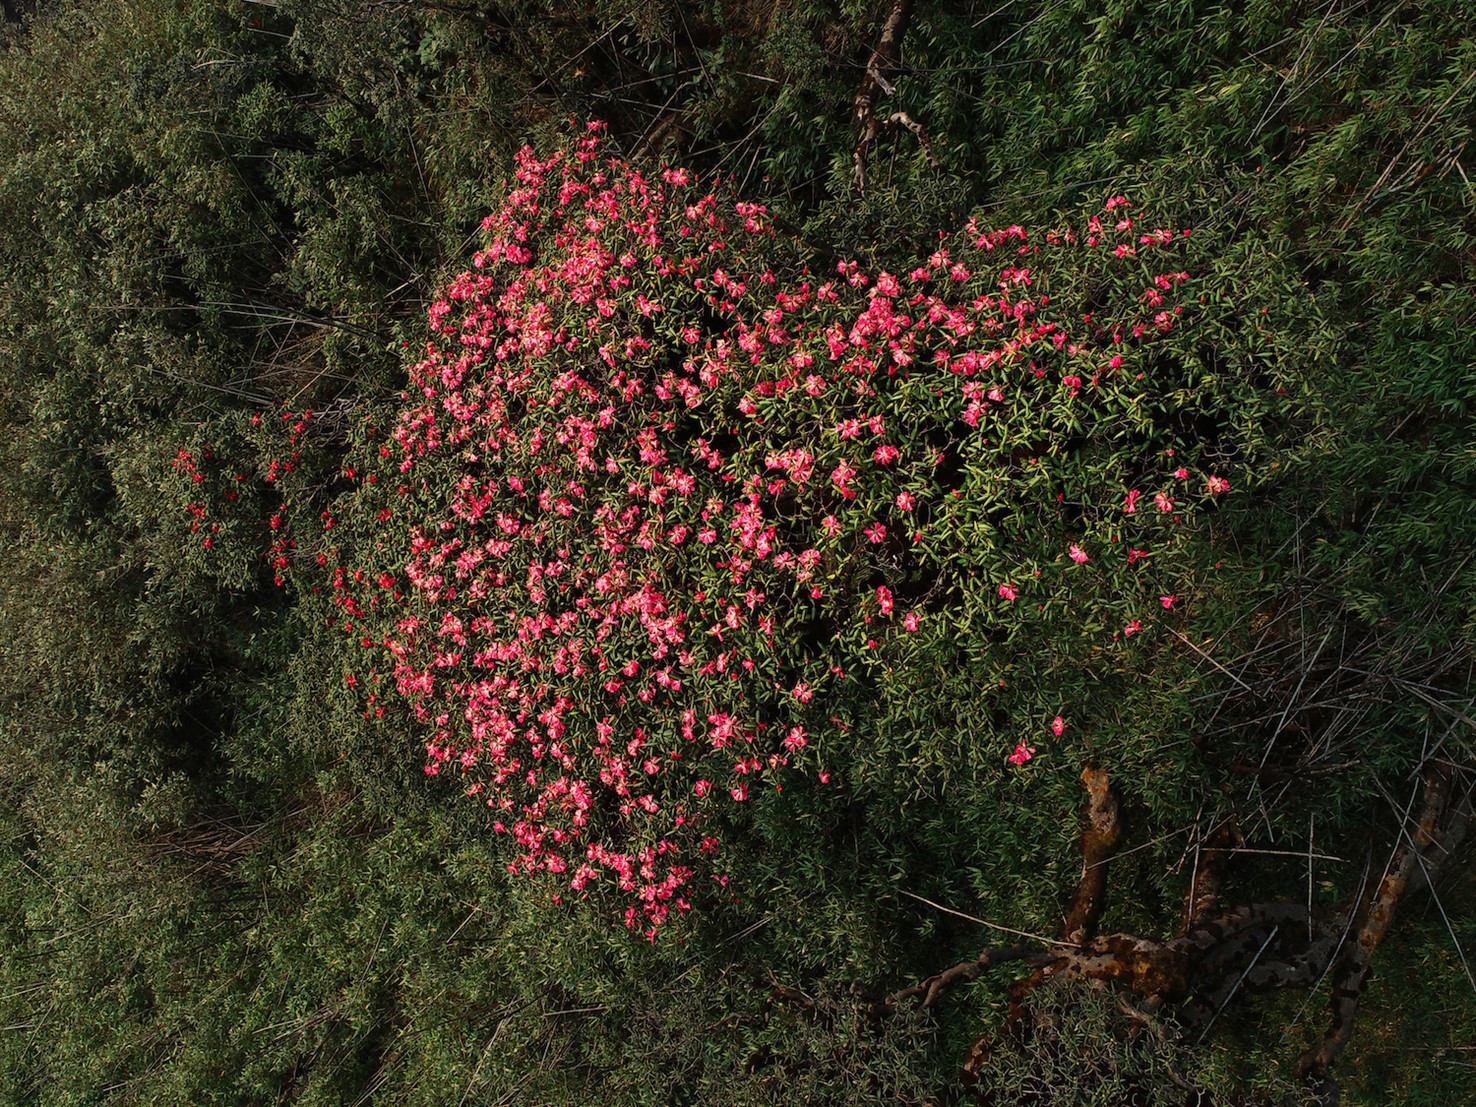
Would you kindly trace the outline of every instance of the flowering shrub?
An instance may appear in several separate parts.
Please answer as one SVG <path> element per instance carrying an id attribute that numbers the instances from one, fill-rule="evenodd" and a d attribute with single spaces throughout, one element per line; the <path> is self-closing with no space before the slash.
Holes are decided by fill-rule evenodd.
<path id="1" fill-rule="evenodd" d="M 344 676 L 381 716 L 387 687 L 408 701 L 426 746 L 426 773 L 455 773 L 517 846 L 509 868 L 584 895 L 603 883 L 622 889 L 627 924 L 653 935 L 673 910 L 687 909 L 698 869 L 715 878 L 722 808 L 805 779 L 823 784 L 848 712 L 917 686 L 919 658 L 964 644 L 984 667 L 1032 646 L 1031 632 L 1065 610 L 1104 650 L 1182 612 L 1195 584 L 1186 549 L 1197 513 L 1240 479 L 1211 469 L 1205 450 L 1224 446 L 1183 415 L 1198 387 L 1170 341 L 1189 318 L 1181 254 L 1190 232 L 1142 224 L 1121 196 L 1073 230 L 967 227 L 905 272 L 871 271 L 852 260 L 811 271 L 758 204 L 726 202 L 680 168 L 651 173 L 602 153 L 595 128 L 565 152 L 522 152 L 506 203 L 483 223 L 489 241 L 429 311 L 431 334 L 390 423 L 360 426 L 344 474 L 354 489 L 326 514 L 325 564 L 343 631 L 385 660 Z M 999 749 L 1000 772 L 1020 772 L 1068 728 L 1072 704 L 1061 703 Z"/>

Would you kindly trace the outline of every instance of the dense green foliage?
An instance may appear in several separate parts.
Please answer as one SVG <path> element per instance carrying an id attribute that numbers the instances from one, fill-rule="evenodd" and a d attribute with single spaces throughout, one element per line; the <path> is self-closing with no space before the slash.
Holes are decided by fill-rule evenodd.
<path id="1" fill-rule="evenodd" d="M 919 4 L 889 104 L 926 124 L 938 169 L 901 128 L 871 146 L 865 196 L 851 187 L 855 94 L 885 9 L 856 4 L 252 4 L 135 0 L 105 8 L 59 1 L 7 31 L 0 67 L 1 516 L 16 565 L 0 585 L 4 907 L 0 911 L 0 1100 L 19 1103 L 922 1102 L 948 1078 L 975 1037 L 1005 1019 L 1005 976 L 984 976 L 926 1021 L 866 1021 L 854 990 L 885 992 L 978 951 L 982 928 L 914 897 L 1012 928 L 1054 936 L 1077 875 L 1081 762 L 1101 760 L 1122 792 L 1127 846 L 1114 865 L 1108 929 L 1172 932 L 1198 840 L 1219 818 L 1239 814 L 1251 849 L 1229 874 L 1234 896 L 1342 899 L 1387 858 L 1417 763 L 1434 747 L 1470 764 L 1470 650 L 1476 611 L 1474 190 L 1462 163 L 1476 104 L 1469 4 Z M 1186 325 L 1142 352 L 1162 403 L 1145 418 L 1107 409 L 1077 427 L 1070 396 L 1054 392 L 1021 435 L 1052 467 L 1014 503 L 1058 554 L 1090 529 L 1107 543 L 1112 506 L 1172 447 L 1195 472 L 1232 483 L 1182 530 L 1168 576 L 1133 599 L 1123 573 L 1051 599 L 1020 625 L 990 629 L 983 605 L 961 621 L 989 662 L 962 663 L 957 633 L 893 634 L 884 645 L 910 683 L 830 705 L 856 712 L 848 742 L 815 743 L 834 781 L 757 795 L 723 830 L 727 885 L 650 946 L 629 935 L 609 901 L 564 904 L 507 871 L 507 844 L 450 774 L 426 777 L 424 739 L 401 704 L 380 717 L 344 674 L 364 671 L 364 650 L 337 628 L 321 513 L 350 488 L 341 466 L 372 426 L 390 427 L 437 289 L 465 266 L 524 141 L 553 150 L 571 117 L 608 120 L 611 144 L 653 172 L 658 158 L 728 178 L 723 197 L 768 205 L 777 257 L 906 273 L 963 225 L 1059 227 L 1124 192 L 1160 226 L 1185 227 Z M 1476 937 L 1470 879 L 1457 876 L 1405 904 L 1341 1071 L 1348 1102 L 1436 1102 L 1476 1094 L 1464 1054 L 1476 1017 L 1463 951 Z M 1177 1095 L 1168 1067 L 1222 1091 L 1274 1084 L 1325 1022 L 1323 994 L 1296 994 L 1229 1007 L 1203 1042 L 1145 1049 L 1102 1003 L 1063 998 L 1058 1040 L 996 1063 L 1000 1094 L 1022 1098 L 1043 1080 Z M 833 560 L 825 573 L 923 600 L 923 577 L 953 585 L 988 559 L 962 532 L 1001 520 L 958 517 L 929 562 Z M 1066 265 L 1059 303 L 1089 302 L 1098 272 Z M 1162 593 L 1181 597 L 1129 640 L 1112 635 Z M 1014 555 L 1056 580 L 1078 566 L 1041 548 Z M 1023 738 L 1039 749 L 1017 772 L 1003 758 Z"/>

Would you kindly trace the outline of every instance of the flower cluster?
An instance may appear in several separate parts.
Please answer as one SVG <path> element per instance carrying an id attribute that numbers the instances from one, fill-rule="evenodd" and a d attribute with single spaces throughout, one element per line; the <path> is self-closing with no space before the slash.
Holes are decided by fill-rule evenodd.
<path id="1" fill-rule="evenodd" d="M 901 680 L 920 641 L 1029 620 L 1060 596 L 1113 611 L 1124 636 L 1141 631 L 1166 583 L 1188 587 L 1165 565 L 1199 500 L 1184 464 L 1194 445 L 1161 436 L 1153 414 L 1175 386 L 1144 354 L 1182 325 L 1175 231 L 1137 226 L 1119 197 L 1081 233 L 968 227 L 907 273 L 871 272 L 855 261 L 812 273 L 758 205 L 727 202 L 680 168 L 649 172 L 602 153 L 595 128 L 562 152 L 521 152 L 505 204 L 485 220 L 486 244 L 428 311 L 431 332 L 391 426 L 360 428 L 348 495 L 326 514 L 325 555 L 340 627 L 382 657 L 385 676 L 423 729 L 427 774 L 456 774 L 516 846 L 509 868 L 582 895 L 611 884 L 624 895 L 626 924 L 650 934 L 690 902 L 695 874 L 714 875 L 724 810 L 805 779 L 828 781 L 827 752 L 847 709 Z M 1127 436 L 1136 452 L 1097 455 L 1090 444 Z M 1137 509 L 1144 479 L 1157 480 L 1156 513 Z M 1211 497 L 1229 489 L 1223 476 L 1196 477 Z M 1021 741 L 1007 760 L 1022 766 L 1036 751 Z M 1108 304 L 1083 314 L 1088 291 Z"/>

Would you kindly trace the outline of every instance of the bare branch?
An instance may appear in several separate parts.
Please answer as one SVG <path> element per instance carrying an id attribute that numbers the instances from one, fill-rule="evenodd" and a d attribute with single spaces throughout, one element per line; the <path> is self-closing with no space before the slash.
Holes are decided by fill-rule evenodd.
<path id="1" fill-rule="evenodd" d="M 853 179 L 857 191 L 864 195 L 866 183 L 866 153 L 883 129 L 904 127 L 917 137 L 929 165 L 935 168 L 939 166 L 925 128 L 905 111 L 894 112 L 884 117 L 878 114 L 877 105 L 883 95 L 889 95 L 895 90 L 888 77 L 900 67 L 901 46 L 911 14 L 913 0 L 893 0 L 893 5 L 866 66 L 865 74 L 854 102 L 855 117 L 861 128 L 861 133 L 853 152 Z"/>
<path id="2" fill-rule="evenodd" d="M 1081 836 L 1083 867 L 1077 894 L 1063 926 L 1063 938 L 1068 944 L 1081 945 L 1091 937 L 1104 905 L 1107 875 L 1107 865 L 1121 836 L 1118 801 L 1104 770 L 1088 764 L 1081 774 L 1081 780 L 1088 793 L 1089 828 Z"/>
<path id="3" fill-rule="evenodd" d="M 1362 991 L 1369 976 L 1373 954 L 1387 935 L 1398 908 L 1412 880 L 1421 874 L 1430 880 L 1444 858 L 1439 845 L 1450 829 L 1464 828 L 1464 801 L 1456 807 L 1457 826 L 1444 825 L 1451 792 L 1449 773 L 1441 766 L 1430 766 L 1424 781 L 1424 804 L 1412 831 L 1406 829 L 1388 868 L 1369 901 L 1358 936 L 1344 952 L 1334 978 L 1331 1001 L 1332 1021 L 1321 1042 L 1304 1052 L 1297 1065 L 1298 1074 L 1311 1085 L 1329 1087 L 1331 1068 L 1351 1037 Z"/>
<path id="4" fill-rule="evenodd" d="M 1186 933 L 1206 918 L 1218 903 L 1224 868 L 1233 848 L 1240 840 L 1238 824 L 1231 818 L 1223 821 L 1216 827 L 1202 847 L 1196 846 L 1195 866 L 1186 903 L 1181 935 Z"/>
<path id="5" fill-rule="evenodd" d="M 956 984 L 973 980 L 990 967 L 1008 962 L 1024 960 L 1030 963 L 1044 964 L 1054 959 L 1053 955 L 1033 951 L 1022 945 L 987 950 L 974 960 L 960 963 L 893 994 L 884 1001 L 873 1006 L 872 1013 L 876 1015 L 893 1014 L 898 1006 L 909 999 L 922 997 L 922 1009 L 930 1008 L 950 988 Z"/>

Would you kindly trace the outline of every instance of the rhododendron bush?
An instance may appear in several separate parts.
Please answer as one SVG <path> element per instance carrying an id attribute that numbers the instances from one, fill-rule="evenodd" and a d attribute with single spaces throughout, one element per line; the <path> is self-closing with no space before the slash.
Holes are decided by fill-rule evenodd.
<path id="1" fill-rule="evenodd" d="M 757 204 L 734 202 L 682 169 L 647 170 L 604 153 L 597 128 L 562 152 L 522 152 L 505 204 L 485 220 L 486 244 L 429 310 L 431 334 L 391 417 L 361 422 L 345 472 L 353 488 L 326 512 L 323 554 L 340 625 L 365 655 L 346 678 L 380 717 L 396 696 L 409 703 L 428 774 L 454 775 L 513 844 L 509 869 L 551 882 L 560 896 L 618 888 L 627 924 L 650 933 L 723 876 L 721 827 L 761 794 L 828 786 L 857 719 L 954 676 L 995 687 L 1026 657 L 1034 686 L 1006 725 L 973 732 L 1000 774 L 1033 772 L 1071 733 L 1084 673 L 1192 614 L 1207 508 L 1239 486 L 1230 431 L 1204 432 L 1219 412 L 1257 410 L 1256 385 L 1212 377 L 1177 338 L 1203 311 L 1184 257 L 1191 231 L 1151 223 L 1119 196 L 1071 228 L 968 225 L 902 271 L 807 256 Z"/>

